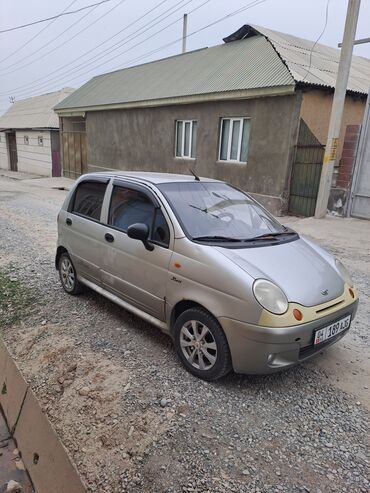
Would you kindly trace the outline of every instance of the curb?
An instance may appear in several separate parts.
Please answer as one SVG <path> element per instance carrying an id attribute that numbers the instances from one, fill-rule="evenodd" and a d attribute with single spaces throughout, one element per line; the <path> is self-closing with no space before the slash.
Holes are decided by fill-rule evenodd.
<path id="1" fill-rule="evenodd" d="M 6 419 L 9 429 L 16 440 L 24 464 L 33 483 L 36 493 L 87 493 L 76 469 L 68 453 L 42 409 L 36 397 L 24 378 L 2 339 L 0 337 L 0 404 Z"/>

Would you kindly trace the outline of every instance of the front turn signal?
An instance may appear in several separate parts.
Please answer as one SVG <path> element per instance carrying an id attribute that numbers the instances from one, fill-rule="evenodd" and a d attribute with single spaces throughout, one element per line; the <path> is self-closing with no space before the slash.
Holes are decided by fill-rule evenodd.
<path id="1" fill-rule="evenodd" d="M 297 321 L 301 321 L 303 319 L 303 315 L 301 311 L 298 309 L 293 309 L 293 314 L 295 318 Z"/>

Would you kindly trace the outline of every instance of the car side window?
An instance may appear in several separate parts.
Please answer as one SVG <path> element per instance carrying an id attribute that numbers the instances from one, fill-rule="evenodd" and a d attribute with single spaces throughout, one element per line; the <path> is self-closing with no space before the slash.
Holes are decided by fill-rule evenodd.
<path id="1" fill-rule="evenodd" d="M 168 246 L 170 236 L 168 226 L 162 212 L 155 205 L 145 193 L 133 189 L 120 186 L 114 186 L 113 189 L 108 219 L 108 224 L 125 232 L 127 232 L 128 227 L 136 223 L 144 223 L 149 227 L 150 233 L 150 239 L 154 242 Z"/>
<path id="2" fill-rule="evenodd" d="M 87 181 L 79 184 L 76 189 L 71 212 L 81 215 L 94 220 L 99 221 L 103 202 L 107 184 L 101 182 Z"/>
<path id="3" fill-rule="evenodd" d="M 168 225 L 166 220 L 161 210 L 156 208 L 156 211 L 153 228 L 152 236 L 152 240 L 168 247 L 170 239 L 170 233 Z"/>

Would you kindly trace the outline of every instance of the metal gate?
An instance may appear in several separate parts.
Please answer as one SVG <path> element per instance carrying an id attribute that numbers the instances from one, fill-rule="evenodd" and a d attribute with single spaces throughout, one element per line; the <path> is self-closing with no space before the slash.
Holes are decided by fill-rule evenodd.
<path id="1" fill-rule="evenodd" d="M 350 201 L 349 208 L 348 210 L 351 216 L 366 219 L 370 219 L 370 96 L 368 96 L 360 138 L 356 158 Z"/>
<path id="2" fill-rule="evenodd" d="M 303 120 L 301 118 L 300 123 L 299 132 L 292 169 L 290 192 L 288 212 L 291 214 L 301 216 L 313 216 L 315 211 L 316 202 L 320 180 L 322 166 L 325 148 L 317 139 Z"/>

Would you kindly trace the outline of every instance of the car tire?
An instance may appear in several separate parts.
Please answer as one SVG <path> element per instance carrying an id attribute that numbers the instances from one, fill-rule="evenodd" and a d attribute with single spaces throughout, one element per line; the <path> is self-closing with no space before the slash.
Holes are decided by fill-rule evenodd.
<path id="1" fill-rule="evenodd" d="M 223 377 L 231 371 L 232 367 L 230 352 L 226 337 L 222 328 L 216 319 L 204 309 L 196 307 L 185 311 L 179 316 L 175 322 L 173 330 L 174 342 L 177 353 L 184 366 L 189 372 L 198 377 L 205 380 L 215 380 Z"/>
<path id="2" fill-rule="evenodd" d="M 74 266 L 67 252 L 65 252 L 60 255 L 59 261 L 58 268 L 60 280 L 63 287 L 66 292 L 71 295 L 76 295 L 82 292 L 82 285 L 78 280 L 76 271 Z"/>

